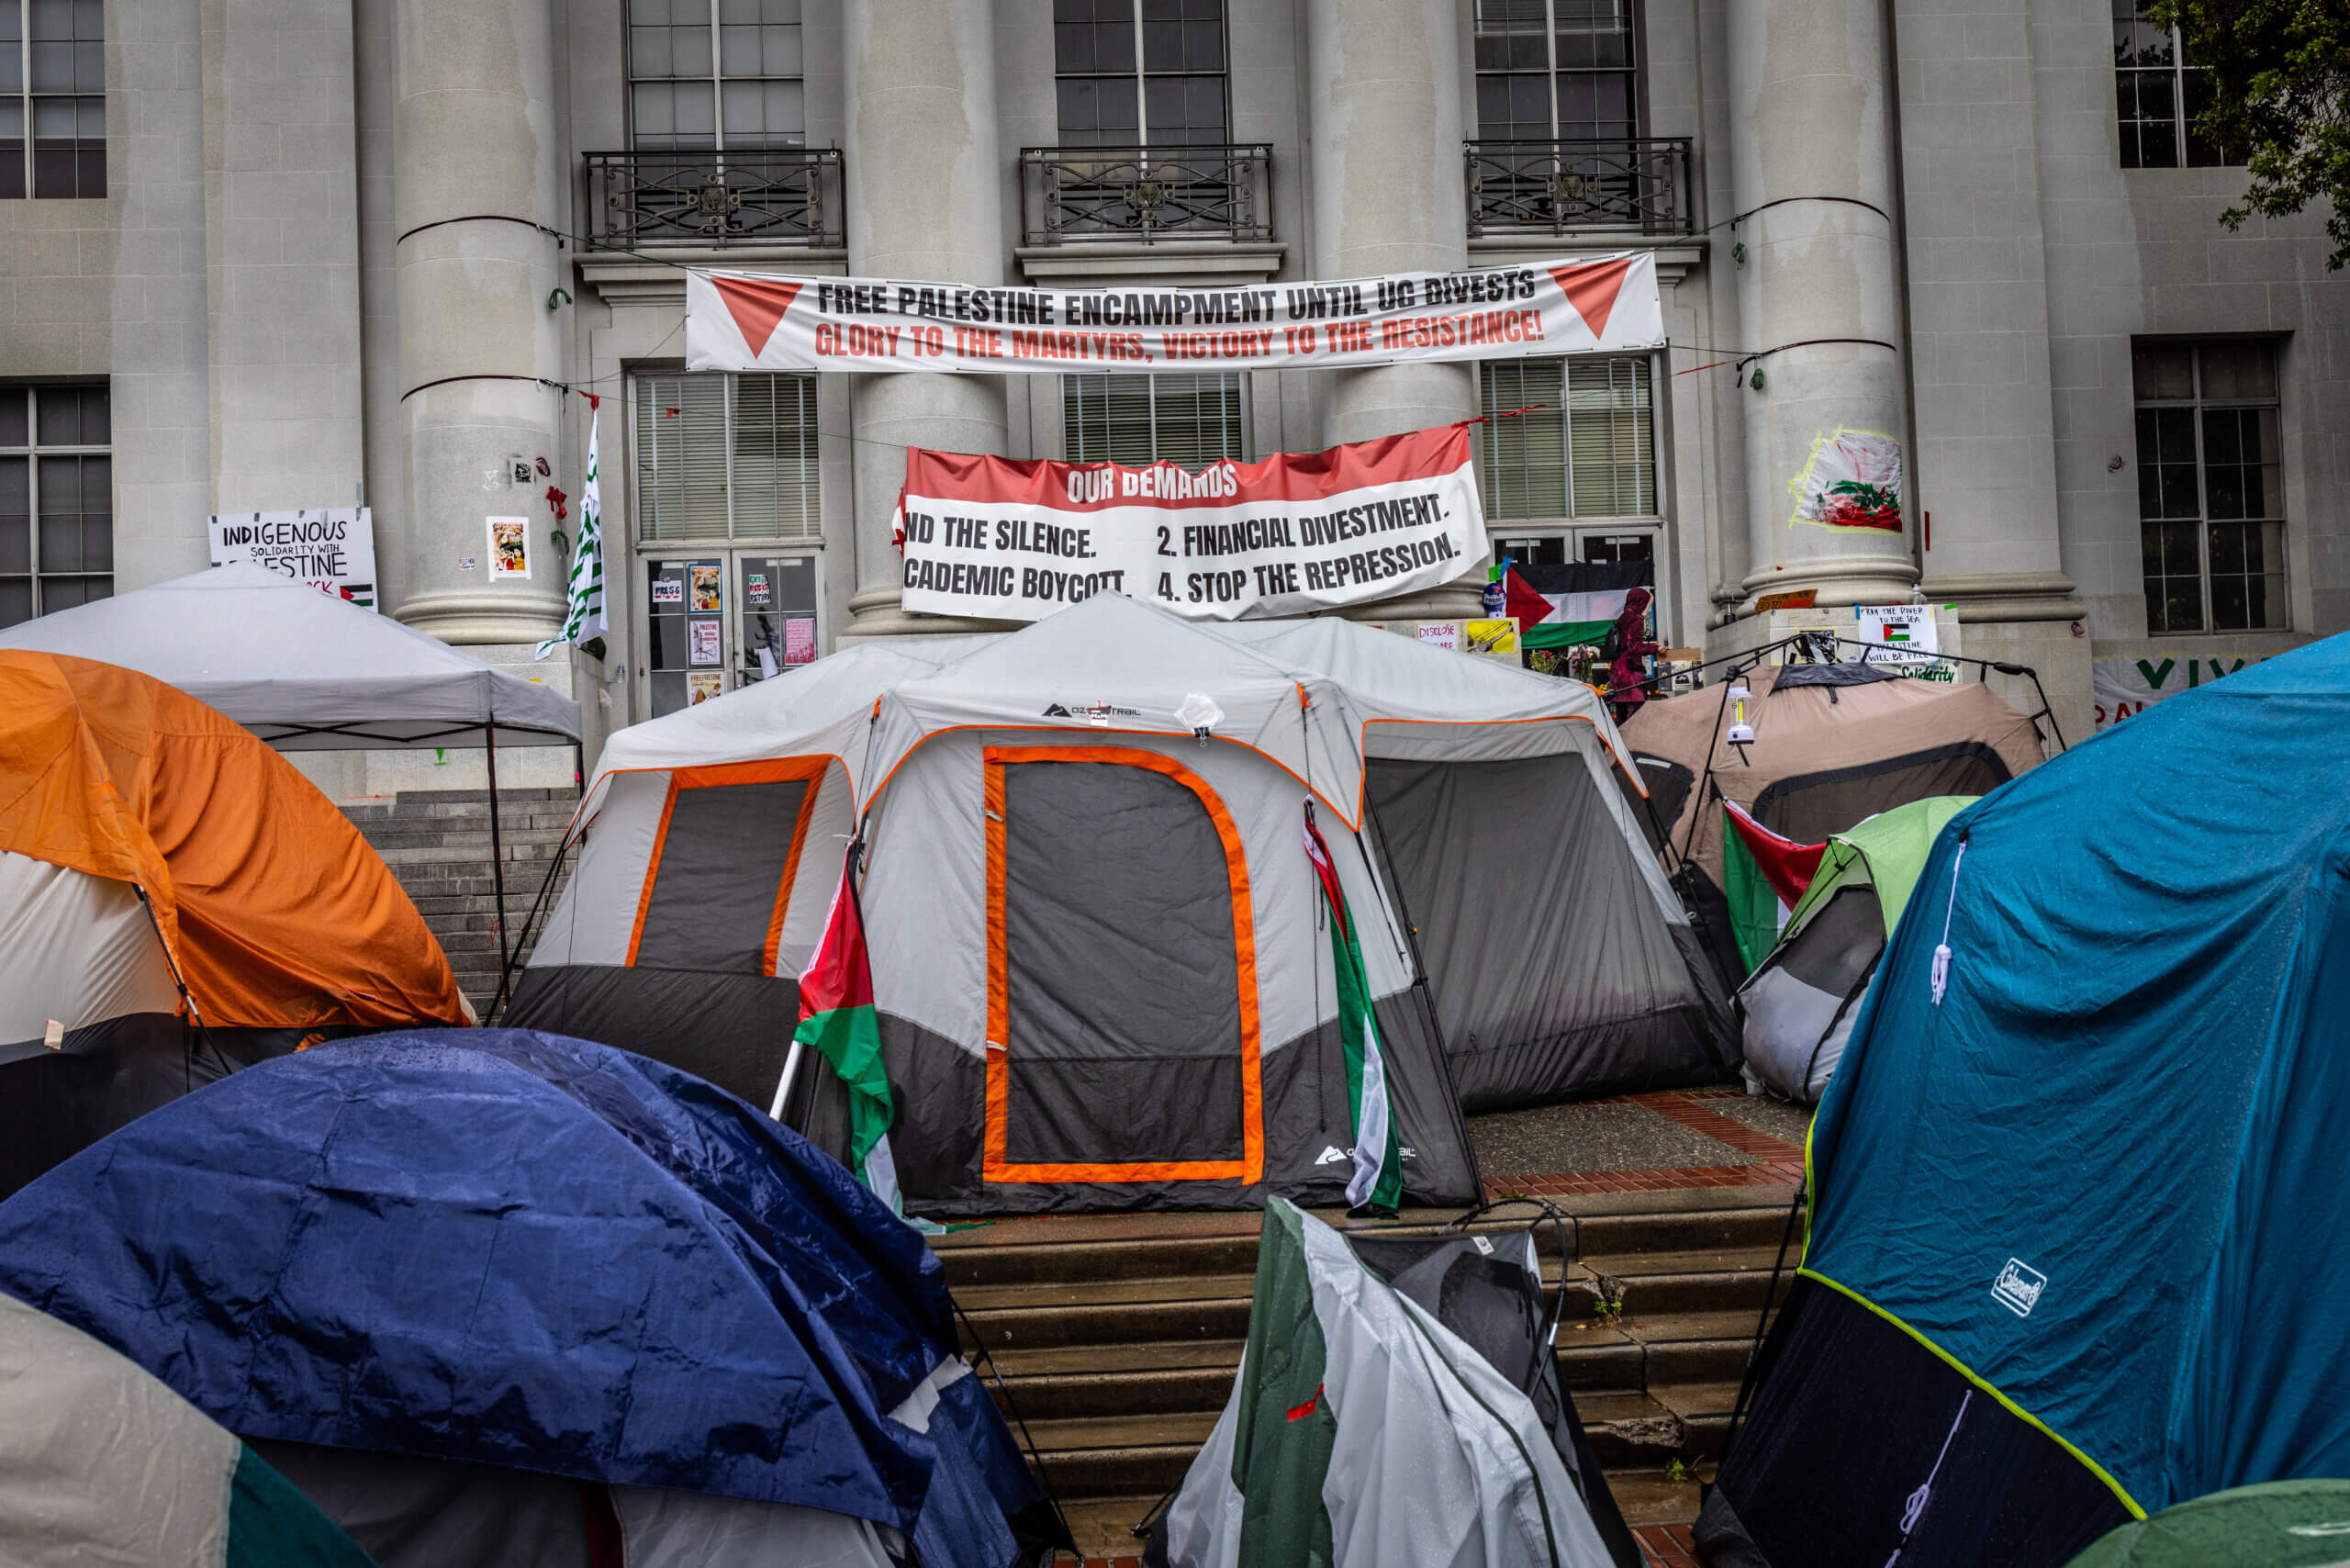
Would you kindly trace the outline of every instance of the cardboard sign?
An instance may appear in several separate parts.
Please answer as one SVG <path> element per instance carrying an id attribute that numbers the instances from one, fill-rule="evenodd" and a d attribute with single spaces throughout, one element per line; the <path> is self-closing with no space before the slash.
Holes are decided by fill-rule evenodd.
<path id="1" fill-rule="evenodd" d="M 1031 622 L 1099 592 L 1119 592 L 1194 620 L 1234 620 L 1281 616 L 1420 591 L 1457 579 L 1482 559 L 1488 546 L 1465 423 L 1247 464 L 1214 463 L 1194 475 L 1168 462 L 1146 469 L 910 450 L 896 525 L 902 544 L 902 602 L 909 611 Z"/>
<path id="2" fill-rule="evenodd" d="M 1870 663 L 1889 666 L 1931 666 L 1938 664 L 1939 636 L 1932 606 L 1921 604 L 1855 606 L 1858 639 L 1871 645 L 1863 656 Z"/>
<path id="3" fill-rule="evenodd" d="M 1654 255 L 1635 252 L 1460 272 L 1421 272 L 1326 283 L 1300 282 L 1227 288 L 1060 289 L 689 270 L 687 274 L 687 368 L 691 371 L 943 372 L 1064 374 L 1073 371 L 1307 369 L 1653 349 L 1664 341 Z"/>
<path id="4" fill-rule="evenodd" d="M 216 515 L 208 519 L 210 559 L 215 566 L 241 562 L 258 566 L 370 610 L 377 609 L 371 510 L 364 507 Z"/>

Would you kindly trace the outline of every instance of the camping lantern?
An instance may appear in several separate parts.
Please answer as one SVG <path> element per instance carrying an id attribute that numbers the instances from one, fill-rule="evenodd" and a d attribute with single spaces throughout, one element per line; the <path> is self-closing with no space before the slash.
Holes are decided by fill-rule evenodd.
<path id="1" fill-rule="evenodd" d="M 1730 720 L 1726 734 L 1727 743 L 1734 746 L 1742 746 L 1752 743 L 1755 737 L 1750 720 L 1749 703 L 1751 700 L 1751 694 L 1744 677 L 1733 677 L 1727 697 L 1729 705 Z"/>

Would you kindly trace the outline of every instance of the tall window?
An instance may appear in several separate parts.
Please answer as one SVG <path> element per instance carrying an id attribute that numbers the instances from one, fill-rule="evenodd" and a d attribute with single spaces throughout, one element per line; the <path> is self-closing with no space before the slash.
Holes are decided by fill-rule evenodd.
<path id="1" fill-rule="evenodd" d="M 2192 130 L 2191 122 L 2204 106 L 2207 73 L 2186 63 L 2182 41 L 2176 29 L 2159 28 L 2144 18 L 2145 0 L 2111 0 L 2114 27 L 2121 163 L 2123 168 L 2218 166 L 2238 161 Z"/>
<path id="2" fill-rule="evenodd" d="M 1054 0 L 1059 139 L 1064 147 L 1215 145 L 1228 141 L 1223 0 Z"/>
<path id="3" fill-rule="evenodd" d="M 109 395 L 106 385 L 26 386 L 0 386 L 0 627 L 111 596 L 112 590 L 112 510 Z"/>
<path id="4" fill-rule="evenodd" d="M 103 0 L 0 0 L 0 197 L 102 197 L 106 195 L 105 98 Z"/>
<path id="5" fill-rule="evenodd" d="M 1476 0 L 1474 41 L 1480 140 L 1628 139 L 1637 135 L 1637 63 L 1632 0 Z"/>
<path id="6" fill-rule="evenodd" d="M 1480 426 L 1486 513 L 1494 519 L 1535 520 L 1651 515 L 1657 511 L 1651 364 L 1643 357 L 1572 356 L 1485 363 L 1480 369 L 1484 423 Z"/>
<path id="7" fill-rule="evenodd" d="M 805 144 L 800 0 L 630 0 L 629 63 L 632 143 L 640 150 L 798 147 Z"/>
<path id="8" fill-rule="evenodd" d="M 821 537 L 815 386 L 812 375 L 643 375 L 634 378 L 635 501 L 639 539 L 647 542 L 688 540 L 814 540 Z"/>
<path id="9" fill-rule="evenodd" d="M 1066 375 L 1062 377 L 1066 460 L 1142 465 L 1163 460 L 1194 470 L 1214 461 L 1243 459 L 1240 378 L 1237 374 Z"/>
<path id="10" fill-rule="evenodd" d="M 2141 343 L 2132 346 L 2143 566 L 2149 631 L 2155 633 L 2286 629 L 2287 622 L 2276 345 L 2264 342 Z"/>

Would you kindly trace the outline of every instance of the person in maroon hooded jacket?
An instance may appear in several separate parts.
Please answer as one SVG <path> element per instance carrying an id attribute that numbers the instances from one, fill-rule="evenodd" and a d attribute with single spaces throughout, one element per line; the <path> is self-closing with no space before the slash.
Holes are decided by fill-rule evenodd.
<path id="1" fill-rule="evenodd" d="M 1616 719 L 1620 723 L 1628 720 L 1649 697 L 1646 688 L 1638 684 L 1648 678 L 1647 656 L 1662 651 L 1662 645 L 1649 637 L 1646 624 L 1652 592 L 1647 588 L 1634 588 L 1628 591 L 1625 607 L 1603 643 L 1602 655 L 1610 661 L 1609 680 Z"/>

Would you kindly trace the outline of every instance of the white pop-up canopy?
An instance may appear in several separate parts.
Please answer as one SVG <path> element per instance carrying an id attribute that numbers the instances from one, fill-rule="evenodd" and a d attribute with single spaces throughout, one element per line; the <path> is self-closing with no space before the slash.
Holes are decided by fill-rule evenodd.
<path id="1" fill-rule="evenodd" d="M 582 737 L 578 705 L 552 688 L 499 668 L 403 624 L 257 566 L 235 563 L 39 618 L 0 631 L 0 646 L 66 655 L 135 669 L 173 686 L 243 724 L 280 751 L 487 746 L 568 745 Z"/>

